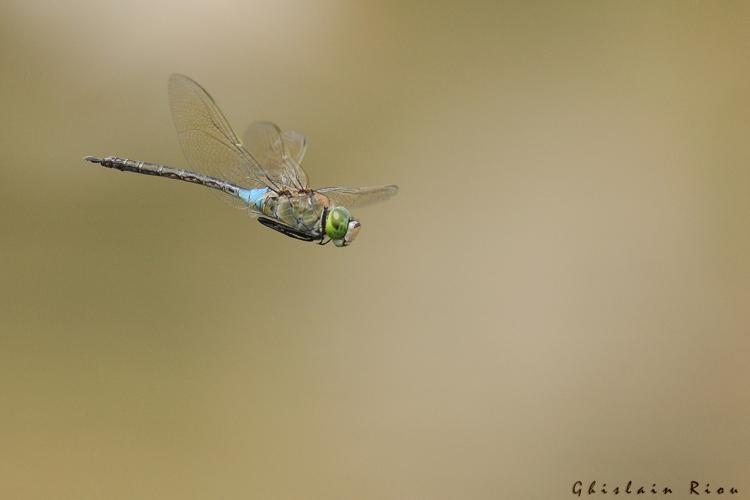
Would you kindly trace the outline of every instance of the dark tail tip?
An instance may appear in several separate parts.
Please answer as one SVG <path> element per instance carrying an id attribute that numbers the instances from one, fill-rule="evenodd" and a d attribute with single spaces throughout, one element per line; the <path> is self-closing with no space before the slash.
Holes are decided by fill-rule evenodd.
<path id="1" fill-rule="evenodd" d="M 102 164 L 103 160 L 99 158 L 92 156 L 87 156 L 83 158 L 85 160 L 93 163 Z"/>

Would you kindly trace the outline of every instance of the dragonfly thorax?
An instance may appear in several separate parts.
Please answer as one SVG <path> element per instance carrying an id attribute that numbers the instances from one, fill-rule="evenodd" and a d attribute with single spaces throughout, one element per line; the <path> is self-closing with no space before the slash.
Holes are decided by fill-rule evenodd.
<path id="1" fill-rule="evenodd" d="M 255 205 L 264 215 L 273 218 L 294 229 L 315 238 L 323 237 L 324 229 L 322 219 L 330 204 L 328 198 L 317 193 L 309 191 L 284 194 L 277 193 L 269 189 Z"/>

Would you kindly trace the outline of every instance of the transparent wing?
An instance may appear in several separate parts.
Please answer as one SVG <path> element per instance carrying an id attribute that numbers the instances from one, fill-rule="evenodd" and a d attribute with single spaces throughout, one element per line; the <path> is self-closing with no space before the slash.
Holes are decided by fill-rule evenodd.
<path id="1" fill-rule="evenodd" d="M 282 134 L 282 138 L 287 151 L 293 160 L 295 160 L 298 165 L 301 165 L 303 159 L 307 148 L 307 139 L 303 134 L 293 131 L 284 131 Z"/>
<path id="2" fill-rule="evenodd" d="M 304 136 L 295 132 L 282 133 L 278 126 L 273 123 L 265 121 L 251 123 L 243 137 L 245 146 L 262 167 L 278 176 L 282 185 L 302 189 L 307 187 L 308 183 L 307 176 L 296 158 L 304 155 L 306 144 Z"/>
<path id="3" fill-rule="evenodd" d="M 393 196 L 398 192 L 398 186 L 394 185 L 388 185 L 384 186 L 379 186 L 355 188 L 337 187 L 328 187 L 317 189 L 315 191 L 328 197 L 334 204 L 350 208 L 360 207 L 387 200 Z"/>
<path id="4" fill-rule="evenodd" d="M 281 178 L 278 171 L 272 171 L 263 167 L 244 147 L 211 96 L 197 83 L 188 77 L 180 74 L 174 74 L 169 78 L 168 90 L 172 115 L 182 150 L 190 166 L 196 171 L 220 178 L 244 187 L 255 187 L 266 186 L 277 191 L 281 190 Z"/>

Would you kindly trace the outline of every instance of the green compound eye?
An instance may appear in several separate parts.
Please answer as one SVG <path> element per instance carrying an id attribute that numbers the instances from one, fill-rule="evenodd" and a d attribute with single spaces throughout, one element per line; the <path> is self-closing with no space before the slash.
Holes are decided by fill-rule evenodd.
<path id="1" fill-rule="evenodd" d="M 348 229 L 348 225 L 351 218 L 350 212 L 345 207 L 334 207 L 327 216 L 325 231 L 328 236 L 333 240 L 341 240 L 346 234 Z"/>

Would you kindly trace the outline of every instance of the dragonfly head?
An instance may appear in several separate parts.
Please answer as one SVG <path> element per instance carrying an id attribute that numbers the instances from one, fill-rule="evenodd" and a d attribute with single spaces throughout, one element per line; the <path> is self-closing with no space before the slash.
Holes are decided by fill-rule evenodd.
<path id="1" fill-rule="evenodd" d="M 352 217 L 351 213 L 345 207 L 334 207 L 329 213 L 326 219 L 325 228 L 326 235 L 332 240 L 337 247 L 341 247 L 346 246 L 352 243 L 358 234 L 361 227 L 360 222 Z"/>

